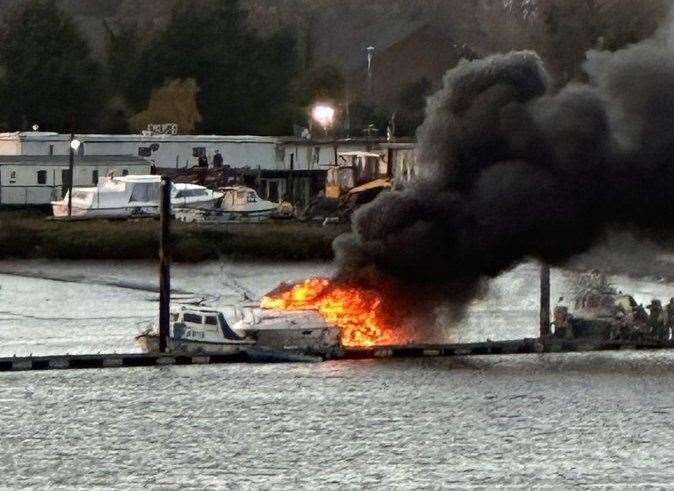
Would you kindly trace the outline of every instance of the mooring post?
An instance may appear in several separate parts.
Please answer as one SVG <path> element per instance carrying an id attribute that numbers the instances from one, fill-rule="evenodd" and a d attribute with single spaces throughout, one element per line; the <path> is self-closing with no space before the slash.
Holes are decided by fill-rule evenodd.
<path id="1" fill-rule="evenodd" d="M 161 181 L 160 214 L 160 229 L 161 227 L 159 246 L 160 272 L 160 296 L 159 319 L 159 348 L 162 353 L 166 352 L 167 342 L 169 335 L 170 311 L 170 293 L 171 289 L 170 282 L 171 244 L 170 238 L 171 212 L 171 179 L 167 177 L 162 177 Z"/>
<path id="2" fill-rule="evenodd" d="M 542 265 L 540 272 L 540 337 L 543 338 L 550 336 L 550 268 L 546 265 Z"/>
<path id="3" fill-rule="evenodd" d="M 70 136 L 69 147 L 69 176 L 68 189 L 69 187 L 68 196 L 68 218 L 70 219 L 72 216 L 72 197 L 73 193 L 74 173 L 74 147 L 73 143 L 75 140 L 74 135 L 72 132 Z"/>

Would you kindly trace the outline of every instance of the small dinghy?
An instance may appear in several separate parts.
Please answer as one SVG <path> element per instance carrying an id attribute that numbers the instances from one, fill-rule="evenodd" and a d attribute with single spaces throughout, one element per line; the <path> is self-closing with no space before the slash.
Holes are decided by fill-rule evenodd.
<path id="1" fill-rule="evenodd" d="M 269 219 L 278 208 L 279 204 L 260 198 L 254 189 L 242 186 L 232 186 L 218 189 L 222 196 L 220 206 L 212 209 L 177 209 L 175 213 L 177 219 L 184 222 L 211 223 L 242 223 L 259 222 Z"/>

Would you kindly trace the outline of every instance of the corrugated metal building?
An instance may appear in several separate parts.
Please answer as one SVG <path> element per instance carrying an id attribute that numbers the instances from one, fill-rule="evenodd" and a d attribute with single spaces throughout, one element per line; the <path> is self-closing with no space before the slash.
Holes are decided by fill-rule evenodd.
<path id="1" fill-rule="evenodd" d="M 65 155 L 0 155 L 0 205 L 9 205 L 18 206 L 47 204 L 54 199 L 60 199 L 66 190 L 69 179 L 69 157 Z M 74 186 L 94 186 L 98 179 L 113 172 L 117 175 L 135 175 L 150 174 L 151 162 L 140 157 L 95 155 L 76 158 L 74 177 Z"/>

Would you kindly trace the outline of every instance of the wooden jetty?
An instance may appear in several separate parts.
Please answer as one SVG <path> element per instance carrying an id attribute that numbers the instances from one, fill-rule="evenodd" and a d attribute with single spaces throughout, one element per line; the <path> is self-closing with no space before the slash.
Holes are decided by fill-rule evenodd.
<path id="1" fill-rule="evenodd" d="M 674 349 L 674 343 L 670 342 L 645 341 L 641 342 L 629 341 L 615 341 L 591 339 L 586 339 L 524 338 L 526 339 L 467 343 L 388 346 L 356 347 L 345 348 L 341 359 L 396 358 L 472 356 L 485 355 L 515 355 L 528 354 L 618 351 L 661 350 Z"/>
<path id="2" fill-rule="evenodd" d="M 364 347 L 345 347 L 335 360 L 352 360 L 394 358 L 451 357 L 497 355 L 510 355 L 641 350 L 674 350 L 674 342 L 645 342 L 609 341 L 585 339 L 566 340 L 554 339 L 526 338 L 518 340 L 494 341 L 471 343 L 439 344 Z M 245 349 L 236 354 L 208 353 L 149 353 L 58 355 L 47 356 L 11 357 L 0 358 L 0 372 L 13 371 L 115 368 L 132 367 L 150 367 L 244 363 L 289 363 L 322 361 L 322 358 L 289 352 L 254 349 Z"/>
<path id="3" fill-rule="evenodd" d="M 286 352 L 252 349 L 246 349 L 234 354 L 210 353 L 143 353 L 75 354 L 0 358 L 0 372 L 7 371 L 25 371 L 117 368 L 177 366 L 242 363 L 290 363 L 323 361 L 318 357 Z"/>

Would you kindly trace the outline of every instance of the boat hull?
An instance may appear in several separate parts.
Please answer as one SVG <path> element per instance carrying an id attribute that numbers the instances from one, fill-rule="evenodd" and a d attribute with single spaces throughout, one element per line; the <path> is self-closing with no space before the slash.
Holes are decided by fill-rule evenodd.
<path id="1" fill-rule="evenodd" d="M 222 209 L 205 210 L 187 209 L 176 210 L 176 219 L 186 223 L 253 223 L 268 220 L 271 216 L 275 209 L 271 209 L 248 211 L 230 211 Z"/>
<path id="2" fill-rule="evenodd" d="M 71 213 L 68 212 L 68 204 L 60 202 L 52 202 L 52 209 L 54 218 L 65 218 L 71 216 L 80 219 L 95 219 L 99 218 L 116 219 L 122 219 L 132 217 L 152 217 L 158 215 L 158 207 L 154 206 L 137 206 L 109 208 L 87 208 L 78 206 L 73 204 Z"/>
<path id="3" fill-rule="evenodd" d="M 252 341 L 226 342 L 222 343 L 216 342 L 207 342 L 168 338 L 167 343 L 167 351 L 171 352 L 188 353 L 198 353 L 235 354 L 247 351 L 247 350 L 256 343 Z M 159 336 L 155 334 L 142 334 L 136 337 L 137 342 L 143 350 L 150 353 L 159 352 Z"/>
<path id="4" fill-rule="evenodd" d="M 119 219 L 149 217 L 157 217 L 159 214 L 158 206 L 142 204 L 137 206 L 115 207 L 106 208 L 100 207 L 93 207 L 91 208 L 83 207 L 73 204 L 71 213 L 68 212 L 68 202 L 58 201 L 60 202 L 52 202 L 52 211 L 55 218 L 75 217 L 79 219 Z M 217 199 L 188 204 L 181 204 L 179 209 L 192 210 L 210 210 L 217 206 Z"/>

